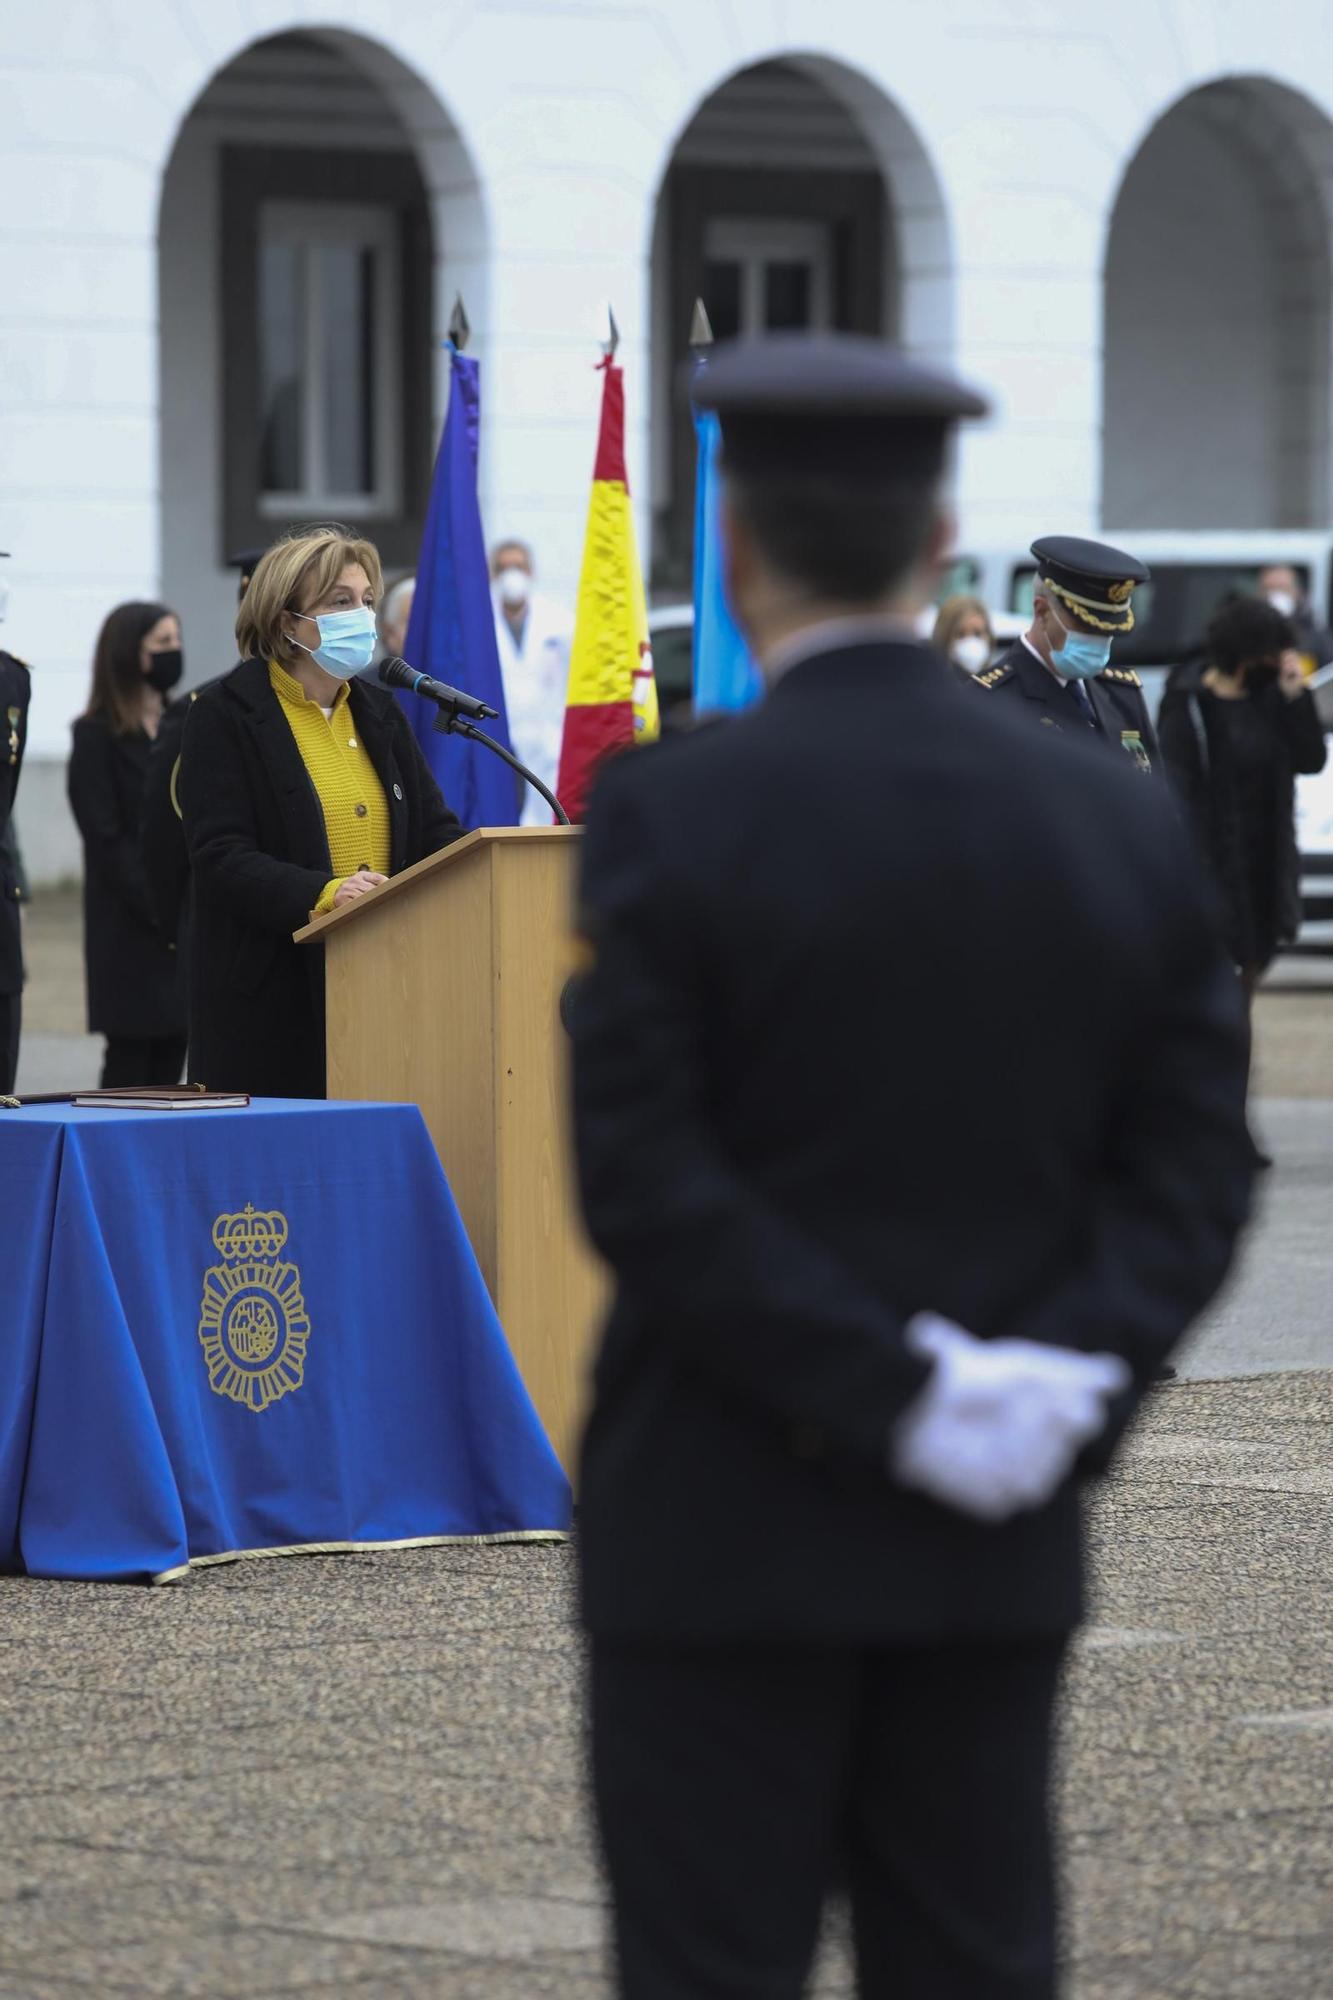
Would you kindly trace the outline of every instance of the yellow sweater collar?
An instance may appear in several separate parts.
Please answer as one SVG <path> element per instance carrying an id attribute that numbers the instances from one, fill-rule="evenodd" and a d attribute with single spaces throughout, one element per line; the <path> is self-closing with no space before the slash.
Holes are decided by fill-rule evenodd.
<path id="1" fill-rule="evenodd" d="M 280 700 L 296 704 L 307 703 L 317 708 L 322 708 L 295 677 L 286 671 L 278 661 L 270 659 L 268 663 L 270 683 Z M 348 683 L 343 680 L 334 696 L 331 706 L 335 710 L 350 698 Z"/>

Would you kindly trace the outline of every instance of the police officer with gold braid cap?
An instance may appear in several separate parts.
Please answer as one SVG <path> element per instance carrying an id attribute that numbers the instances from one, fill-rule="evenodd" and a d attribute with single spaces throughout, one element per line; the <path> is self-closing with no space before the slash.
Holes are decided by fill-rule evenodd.
<path id="1" fill-rule="evenodd" d="M 1060 731 L 1091 734 L 1108 747 L 1128 755 L 1142 772 L 1165 775 L 1139 677 L 1133 670 L 1112 665 L 1114 638 L 1134 629 L 1133 592 L 1151 579 L 1147 566 L 1132 555 L 1109 544 L 1071 536 L 1049 536 L 1031 544 L 1036 564 L 1032 625 L 994 666 L 976 677 L 974 684 L 990 693 L 1007 695 L 1028 719 Z"/>
<path id="2" fill-rule="evenodd" d="M 940 488 L 956 423 L 985 409 L 969 388 L 874 340 L 777 334 L 717 349 L 694 393 L 721 417 L 725 588 L 768 692 L 743 713 L 606 762 L 588 803 L 578 899 L 587 959 L 568 1000 L 576 1148 L 585 1217 L 615 1283 L 580 1464 L 582 1613 L 591 1635 L 592 1778 L 613 1895 L 624 2000 L 772 2000 L 804 1991 L 826 1891 L 848 1888 L 861 1994 L 907 2000 L 1052 2000 L 1057 1985 L 1048 1797 L 1052 1709 L 1066 1638 L 1080 1616 L 1079 1480 L 1106 1462 L 1156 1364 L 1216 1289 L 1245 1211 L 1251 1170 L 1244 1119 L 1244 1035 L 1237 987 L 1166 788 L 1129 781 L 1102 751 L 1071 740 L 1056 753 L 1001 700 L 977 697 L 916 636 L 948 536 Z"/>

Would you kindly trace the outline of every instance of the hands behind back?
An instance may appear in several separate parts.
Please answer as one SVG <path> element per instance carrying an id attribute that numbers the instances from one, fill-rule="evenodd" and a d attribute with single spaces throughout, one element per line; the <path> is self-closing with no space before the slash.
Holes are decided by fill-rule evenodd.
<path id="1" fill-rule="evenodd" d="M 1048 1502 L 1068 1475 L 1083 1445 L 1101 1431 L 1107 1419 L 1106 1399 L 1129 1384 L 1130 1373 L 1122 1358 L 1108 1354 L 1091 1355 L 1017 1339 L 982 1341 L 937 1315 L 922 1313 L 910 1320 L 905 1336 L 912 1351 L 935 1362 L 932 1376 L 895 1426 L 890 1444 L 889 1470 L 902 1483 L 978 1520 L 999 1521 Z"/>

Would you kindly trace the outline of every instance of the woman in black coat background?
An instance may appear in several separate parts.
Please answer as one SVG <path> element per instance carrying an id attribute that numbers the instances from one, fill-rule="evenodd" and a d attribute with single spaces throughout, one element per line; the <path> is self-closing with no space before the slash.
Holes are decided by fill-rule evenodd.
<path id="1" fill-rule="evenodd" d="M 1220 607 L 1206 634 L 1205 663 L 1182 674 L 1164 696 L 1157 726 L 1168 773 L 1187 807 L 1200 848 L 1222 893 L 1229 946 L 1248 998 L 1280 947 L 1294 940 L 1299 929 L 1299 861 L 1295 829 L 1295 775 L 1322 770 L 1327 755 L 1323 729 L 1302 672 L 1289 622 L 1264 599 L 1237 597 Z"/>
<path id="2" fill-rule="evenodd" d="M 192 874 L 188 979 L 191 1081 L 259 1095 L 317 1098 L 326 1094 L 323 949 L 291 942 L 317 906 L 327 910 L 374 891 L 384 879 L 461 837 L 460 823 L 444 802 L 398 701 L 388 690 L 355 675 L 369 661 L 381 572 L 375 549 L 340 530 L 321 529 L 276 542 L 258 566 L 241 607 L 236 633 L 246 658 L 192 702 L 184 733 L 178 787 Z M 340 785 L 349 750 L 369 754 L 372 814 L 349 825 L 381 828 L 385 860 L 334 865 L 349 824 Z M 317 758 L 336 746 L 332 786 Z M 333 633 L 354 642 L 342 659 Z M 350 657 L 365 632 L 364 659 Z"/>
<path id="3" fill-rule="evenodd" d="M 129 602 L 118 607 L 106 618 L 97 641 L 89 706 L 75 724 L 66 788 L 84 845 L 84 939 L 89 1031 L 106 1036 L 102 1087 L 178 1083 L 185 1056 L 185 1008 L 174 940 L 163 933 L 152 914 L 140 849 L 145 774 L 168 693 L 180 679 L 183 667 L 180 626 L 175 613 L 158 602 Z"/>

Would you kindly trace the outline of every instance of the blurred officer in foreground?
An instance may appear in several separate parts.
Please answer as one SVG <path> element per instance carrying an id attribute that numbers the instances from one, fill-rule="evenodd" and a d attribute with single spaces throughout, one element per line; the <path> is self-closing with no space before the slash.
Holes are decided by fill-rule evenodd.
<path id="1" fill-rule="evenodd" d="M 1110 665 L 1114 635 L 1134 630 L 1132 595 L 1136 585 L 1149 581 L 1150 571 L 1137 558 L 1112 546 L 1076 537 L 1052 536 L 1034 542 L 1030 551 L 1038 563 L 1031 626 L 992 668 L 976 676 L 977 687 L 1011 697 L 1025 719 L 1075 734 L 1092 735 L 1099 743 L 1126 753 L 1141 772 L 1162 774 L 1160 755 L 1137 673 Z"/>
<path id="2" fill-rule="evenodd" d="M 0 648 L 0 1095 L 12 1094 L 16 1075 L 21 1031 L 23 970 L 21 922 L 22 870 L 10 822 L 24 753 L 31 688 L 30 668 L 11 654 Z M 0 581 L 0 621 L 6 609 L 7 587 Z"/>
<path id="3" fill-rule="evenodd" d="M 1105 1461 L 1152 1369 L 1220 1284 L 1248 1204 L 1243 1030 L 1236 988 L 1169 801 L 1117 759 L 1060 743 L 957 683 L 912 635 L 946 540 L 936 497 L 950 427 L 981 400 L 873 341 L 778 336 L 717 350 L 696 393 L 722 415 L 729 599 L 770 687 L 758 709 L 607 764 L 586 825 L 581 896 L 589 960 L 570 1004 L 578 1162 L 588 1225 L 616 1280 L 581 1466 L 582 1610 L 591 1633 L 592 1775 L 614 1897 L 622 1992 L 633 2000 L 788 2000 L 802 1991 L 828 1889 L 848 1885 L 862 1994 L 913 2000 L 1047 2000 L 1056 1987 L 1048 1782 L 1052 1708 L 1064 1646 L 1082 1611 L 1078 1472 Z"/>

